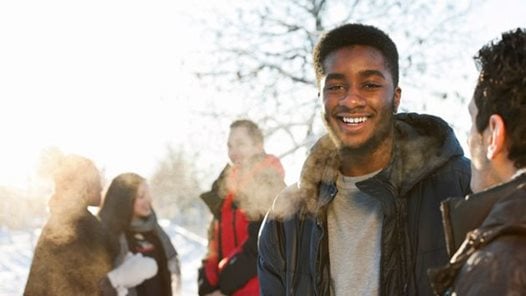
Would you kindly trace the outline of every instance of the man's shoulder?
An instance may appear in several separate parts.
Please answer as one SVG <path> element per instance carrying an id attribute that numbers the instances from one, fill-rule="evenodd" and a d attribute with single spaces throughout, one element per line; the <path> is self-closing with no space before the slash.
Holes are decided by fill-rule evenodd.
<path id="1" fill-rule="evenodd" d="M 437 169 L 437 173 L 448 174 L 460 175 L 469 178 L 471 177 L 471 163 L 469 159 L 462 155 L 453 156 L 445 162 L 443 166 Z"/>
<path id="2" fill-rule="evenodd" d="M 498 238 L 490 243 L 485 247 L 478 250 L 471 255 L 467 263 L 465 263 L 457 276 L 454 289 L 458 294 L 466 294 L 501 295 L 505 294 L 514 295 L 522 295 L 526 288 L 526 275 L 525 271 L 526 257 L 526 236 L 516 236 L 506 235 Z"/>
<path id="3" fill-rule="evenodd" d="M 295 184 L 293 184 L 284 189 L 276 198 L 272 207 L 265 217 L 260 230 L 260 238 L 262 238 L 268 242 L 276 242 L 278 237 L 288 237 L 301 235 L 300 232 L 305 231 L 309 232 L 311 228 L 309 225 L 315 225 L 316 215 L 312 211 L 308 209 L 303 196 L 304 192 Z"/>
<path id="4" fill-rule="evenodd" d="M 460 156 L 453 156 L 444 163 L 429 171 L 426 176 L 419 182 L 424 182 L 427 184 L 438 184 L 439 188 L 438 193 L 444 193 L 448 192 L 449 196 L 444 196 L 444 198 L 451 197 L 462 197 L 471 193 L 470 187 L 471 173 L 471 166 L 468 158 L 458 155 Z"/>
<path id="5" fill-rule="evenodd" d="M 295 183 L 286 187 L 278 194 L 274 201 L 271 209 L 268 214 L 268 221 L 276 221 L 283 222 L 291 219 L 296 216 L 301 212 L 303 205 L 304 194 L 299 187 L 297 183 Z"/>

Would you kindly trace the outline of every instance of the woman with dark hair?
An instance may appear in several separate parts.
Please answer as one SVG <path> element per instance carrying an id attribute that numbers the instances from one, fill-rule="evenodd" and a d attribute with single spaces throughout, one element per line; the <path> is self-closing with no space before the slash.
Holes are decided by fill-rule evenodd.
<path id="1" fill-rule="evenodd" d="M 121 249 L 114 265 L 119 265 L 128 252 L 138 253 L 156 260 L 159 270 L 155 276 L 128 290 L 128 295 L 171 295 L 178 294 L 180 283 L 180 269 L 178 255 L 168 236 L 159 225 L 151 204 L 151 196 L 146 179 L 136 173 L 125 173 L 114 178 L 106 194 L 103 205 L 98 215 L 113 237 L 119 241 Z"/>

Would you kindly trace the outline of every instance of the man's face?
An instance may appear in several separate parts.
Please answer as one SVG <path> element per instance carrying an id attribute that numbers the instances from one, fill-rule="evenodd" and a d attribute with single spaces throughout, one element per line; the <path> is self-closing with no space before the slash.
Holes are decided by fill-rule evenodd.
<path id="1" fill-rule="evenodd" d="M 261 153 L 263 149 L 262 144 L 256 143 L 252 137 L 248 133 L 247 129 L 244 127 L 236 127 L 231 129 L 229 134 L 227 146 L 228 146 L 228 155 L 231 161 L 235 165 L 241 165 L 254 156 Z"/>
<path id="2" fill-rule="evenodd" d="M 478 192 L 499 182 L 494 170 L 493 170 L 491 161 L 488 159 L 487 154 L 489 142 L 488 128 L 481 133 L 478 132 L 476 125 L 476 117 L 478 113 L 477 107 L 472 99 L 468 107 L 472 123 L 468 138 L 468 142 L 471 158 L 471 169 L 472 173 L 471 180 L 471 188 L 473 192 Z"/>
<path id="3" fill-rule="evenodd" d="M 386 64 L 384 57 L 380 51 L 373 47 L 357 45 L 342 48 L 331 53 L 327 56 L 323 63 L 326 75 L 322 78 L 320 92 L 324 105 L 324 116 L 330 133 L 338 148 L 345 148 L 351 150 L 375 149 L 381 144 L 391 140 L 393 123 L 393 114 L 398 107 L 400 98 L 401 90 L 393 85 L 392 76 Z"/>

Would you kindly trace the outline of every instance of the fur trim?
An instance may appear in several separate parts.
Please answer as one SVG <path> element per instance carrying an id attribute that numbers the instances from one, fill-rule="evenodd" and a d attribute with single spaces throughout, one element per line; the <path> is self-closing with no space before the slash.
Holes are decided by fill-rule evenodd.
<path id="1" fill-rule="evenodd" d="M 446 122 L 435 116 L 410 113 L 396 114 L 395 129 L 395 145 L 391 162 L 380 174 L 386 181 L 391 183 L 400 196 L 405 195 L 412 187 L 444 164 L 454 156 L 462 156 L 463 152 L 451 129 Z M 303 166 L 299 183 L 288 187 L 275 200 L 270 214 L 270 218 L 287 218 L 299 212 L 310 214 L 315 214 L 319 209 L 321 205 L 318 197 L 320 184 L 335 184 L 338 175 L 341 162 L 339 152 L 329 135 L 323 135 L 312 148 Z"/>

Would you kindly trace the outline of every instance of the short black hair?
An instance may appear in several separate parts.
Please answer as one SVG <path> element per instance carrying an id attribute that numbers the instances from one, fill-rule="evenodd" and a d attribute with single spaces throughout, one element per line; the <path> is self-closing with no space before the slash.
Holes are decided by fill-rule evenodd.
<path id="1" fill-rule="evenodd" d="M 526 65 L 526 29 L 516 28 L 518 29 L 503 33 L 500 41 L 493 41 L 482 47 L 474 58 L 480 71 L 478 82 L 474 92 L 473 98 L 478 111 L 475 121 L 477 132 L 481 133 L 487 128 L 491 114 L 497 114 L 501 116 L 504 122 L 507 135 L 508 157 L 518 169 L 526 166 Z"/>
<path id="2" fill-rule="evenodd" d="M 387 34 L 376 27 L 368 25 L 351 23 L 343 25 L 325 33 L 320 39 L 316 45 L 313 52 L 313 61 L 316 74 L 316 79 L 319 87 L 320 80 L 325 74 L 323 63 L 326 57 L 332 52 L 341 48 L 354 45 L 364 45 L 373 47 L 382 52 L 392 76 L 394 86 L 398 86 L 399 76 L 399 71 L 398 52 L 395 44 Z"/>
<path id="3" fill-rule="evenodd" d="M 264 138 L 263 134 L 261 130 L 256 123 L 250 120 L 246 119 L 241 119 L 235 121 L 231 123 L 230 128 L 231 129 L 241 127 L 245 127 L 247 131 L 248 134 L 255 143 L 262 144 L 264 143 Z"/>

